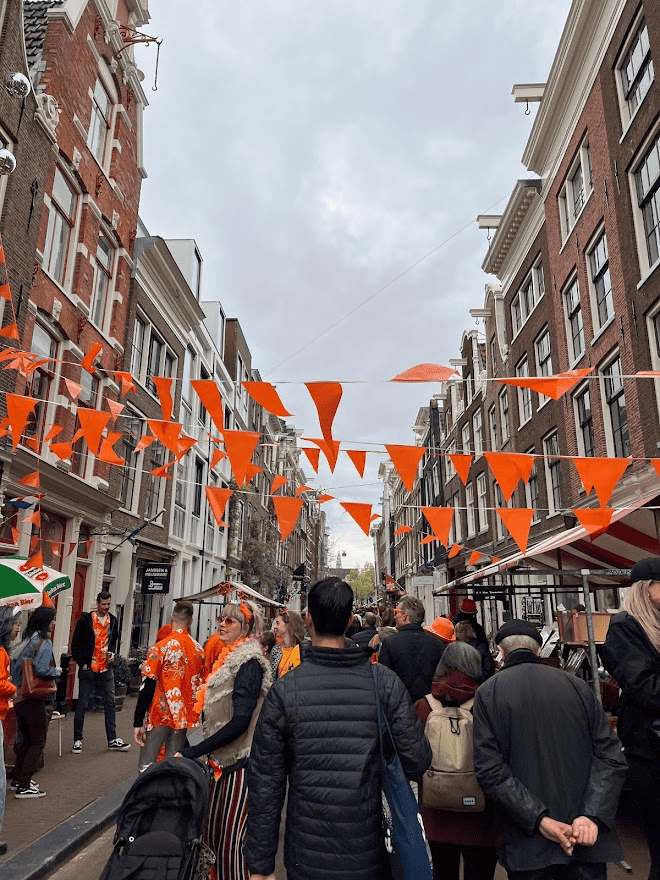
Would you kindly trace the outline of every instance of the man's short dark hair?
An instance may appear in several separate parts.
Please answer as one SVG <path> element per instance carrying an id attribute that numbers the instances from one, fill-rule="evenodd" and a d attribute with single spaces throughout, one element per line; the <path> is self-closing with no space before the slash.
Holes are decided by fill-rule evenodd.
<path id="1" fill-rule="evenodd" d="M 111 599 L 111 594 L 110 592 L 106 590 L 102 590 L 102 591 L 98 593 L 96 601 L 98 602 L 108 600 L 106 599 Z"/>
<path id="2" fill-rule="evenodd" d="M 376 615 L 372 612 L 366 612 L 364 616 L 363 627 L 376 627 L 378 619 Z"/>
<path id="3" fill-rule="evenodd" d="M 184 600 L 178 600 L 175 605 L 171 614 L 181 620 L 187 619 L 192 620 L 194 613 L 194 607 L 191 601 Z"/>
<path id="4" fill-rule="evenodd" d="M 354 596 L 352 588 L 340 579 L 336 577 L 330 577 L 317 582 L 310 589 L 308 593 L 308 610 L 312 620 L 316 634 L 323 636 L 342 636 L 347 628 L 352 611 Z"/>

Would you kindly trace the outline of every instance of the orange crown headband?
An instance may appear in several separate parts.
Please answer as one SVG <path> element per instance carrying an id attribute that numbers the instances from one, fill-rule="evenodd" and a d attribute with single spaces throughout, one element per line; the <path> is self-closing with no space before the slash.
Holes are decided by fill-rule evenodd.
<path id="1" fill-rule="evenodd" d="M 239 611 L 243 614 L 248 624 L 252 621 L 253 613 L 249 607 L 246 603 L 242 603 L 237 606 Z"/>

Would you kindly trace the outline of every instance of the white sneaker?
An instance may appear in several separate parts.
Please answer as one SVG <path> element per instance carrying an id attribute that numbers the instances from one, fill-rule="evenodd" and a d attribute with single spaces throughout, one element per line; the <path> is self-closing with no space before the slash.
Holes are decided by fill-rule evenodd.
<path id="1" fill-rule="evenodd" d="M 72 753 L 75 754 L 80 754 L 82 751 L 82 741 L 80 740 L 76 740 L 73 745 L 72 749 Z"/>
<path id="2" fill-rule="evenodd" d="M 108 743 L 108 749 L 114 751 L 120 751 L 124 752 L 130 749 L 130 744 L 126 743 L 122 740 L 120 738 L 116 738 Z"/>

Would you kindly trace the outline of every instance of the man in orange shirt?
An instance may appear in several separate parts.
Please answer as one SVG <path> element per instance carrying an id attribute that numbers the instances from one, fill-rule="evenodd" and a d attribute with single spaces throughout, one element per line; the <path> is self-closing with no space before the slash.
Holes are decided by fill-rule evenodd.
<path id="1" fill-rule="evenodd" d="M 166 757 L 172 757 L 184 747 L 187 730 L 197 725 L 200 712 L 194 708 L 197 689 L 201 686 L 204 666 L 204 650 L 190 635 L 189 631 L 193 617 L 193 603 L 183 600 L 176 603 L 171 616 L 172 632 L 150 649 L 142 668 L 143 682 L 137 701 L 134 718 L 134 734 L 136 743 L 142 748 L 138 765 L 141 771 L 154 762 L 163 744 L 166 746 Z"/>

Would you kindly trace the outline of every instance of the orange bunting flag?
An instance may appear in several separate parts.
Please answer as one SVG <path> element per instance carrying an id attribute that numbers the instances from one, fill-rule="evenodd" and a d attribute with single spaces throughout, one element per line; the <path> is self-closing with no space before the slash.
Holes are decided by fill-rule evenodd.
<path id="1" fill-rule="evenodd" d="M 275 474 L 272 481 L 271 488 L 271 494 L 274 494 L 281 486 L 285 485 L 288 481 L 285 477 L 279 474 Z"/>
<path id="2" fill-rule="evenodd" d="M 139 453 L 148 447 L 153 443 L 156 438 L 153 436 L 147 435 L 143 435 L 138 442 L 135 448 L 135 453 Z"/>
<path id="3" fill-rule="evenodd" d="M 93 374 L 94 370 L 93 364 L 97 357 L 102 351 L 102 345 L 99 343 L 94 343 L 87 354 L 81 362 L 81 365 L 88 373 Z"/>
<path id="4" fill-rule="evenodd" d="M 75 443 L 83 437 L 83 432 L 81 428 L 75 432 L 75 433 L 72 438 L 71 443 Z"/>
<path id="5" fill-rule="evenodd" d="M 495 564 L 500 562 L 501 560 L 501 558 L 497 556 L 493 556 L 491 559 L 491 564 Z"/>
<path id="6" fill-rule="evenodd" d="M 214 449 L 210 464 L 210 469 L 213 469 L 220 461 L 226 457 L 226 452 L 222 451 L 224 450 Z"/>
<path id="7" fill-rule="evenodd" d="M 21 339 L 20 338 L 16 322 L 13 322 L 0 330 L 0 337 L 8 338 L 12 338 L 17 340 Z"/>
<path id="8" fill-rule="evenodd" d="M 254 464 L 250 463 L 247 467 L 246 472 L 246 483 L 250 483 L 255 476 L 263 471 L 263 468 Z"/>
<path id="9" fill-rule="evenodd" d="M 54 555 L 59 557 L 61 554 L 60 547 L 59 543 L 55 542 L 49 542 L 50 544 L 51 550 Z"/>
<path id="10" fill-rule="evenodd" d="M 10 287 L 8 283 L 4 283 L 0 285 L 0 297 L 9 301 L 12 299 L 11 294 Z"/>
<path id="11" fill-rule="evenodd" d="M 497 513 L 506 527 L 523 554 L 526 554 L 528 537 L 532 519 L 535 511 L 527 508 L 496 508 Z"/>
<path id="12" fill-rule="evenodd" d="M 346 450 L 346 453 L 353 463 L 360 477 L 363 478 L 366 464 L 366 451 L 358 450 Z"/>
<path id="13" fill-rule="evenodd" d="M 458 555 L 463 549 L 463 545 L 457 544 L 453 544 L 448 554 L 448 558 L 452 558 Z"/>
<path id="14" fill-rule="evenodd" d="M 315 491 L 314 488 L 306 485 L 303 485 L 297 489 L 295 495 L 297 496 L 301 495 L 305 492 L 310 491 Z"/>
<path id="15" fill-rule="evenodd" d="M 302 452 L 304 452 L 313 470 L 317 473 L 319 468 L 320 449 L 316 449 L 307 447 L 300 447 Z"/>
<path id="16" fill-rule="evenodd" d="M 222 434 L 227 454 L 229 458 L 232 472 L 240 489 L 248 480 L 248 468 L 255 450 L 260 438 L 260 433 L 232 430 L 223 430 Z"/>
<path id="17" fill-rule="evenodd" d="M 67 388 L 70 397 L 72 401 L 75 401 L 83 389 L 82 385 L 68 378 L 64 378 L 64 382 Z"/>
<path id="18" fill-rule="evenodd" d="M 286 540 L 295 526 L 305 501 L 303 498 L 294 498 L 286 496 L 273 496 L 272 500 L 277 518 L 282 542 Z"/>
<path id="19" fill-rule="evenodd" d="M 170 422 L 151 419 L 146 419 L 147 425 L 155 436 L 176 458 L 179 453 L 179 443 L 182 426 L 181 423 Z"/>
<path id="20" fill-rule="evenodd" d="M 399 374 L 391 379 L 392 382 L 427 382 L 431 381 L 436 382 L 445 381 L 452 376 L 459 375 L 457 371 L 453 368 L 431 363 L 424 363 L 413 367 Z"/>
<path id="21" fill-rule="evenodd" d="M 326 441 L 332 441 L 332 426 L 343 392 L 342 384 L 335 382 L 311 382 L 305 384 L 316 406 L 322 435 Z"/>
<path id="22" fill-rule="evenodd" d="M 504 378 L 499 380 L 502 384 L 520 387 L 524 387 L 551 398 L 557 400 L 573 387 L 585 376 L 592 372 L 591 368 L 574 370 L 551 376 Z"/>
<path id="23" fill-rule="evenodd" d="M 341 505 L 368 537 L 370 531 L 370 527 L 372 520 L 372 504 L 363 503 L 340 502 Z"/>
<path id="24" fill-rule="evenodd" d="M 448 548 L 448 539 L 453 519 L 454 511 L 454 507 L 422 507 L 421 510 L 429 523 L 437 540 Z"/>
<path id="25" fill-rule="evenodd" d="M 192 380 L 191 384 L 200 400 L 203 405 L 211 417 L 216 427 L 219 431 L 223 431 L 224 427 L 224 414 L 221 393 L 215 381 L 210 379 L 204 380 Z"/>
<path id="26" fill-rule="evenodd" d="M 53 439 L 60 434 L 64 427 L 60 425 L 52 425 L 51 427 L 44 437 L 43 440 L 44 443 L 49 443 Z"/>
<path id="27" fill-rule="evenodd" d="M 233 493 L 233 490 L 221 487 L 206 486 L 205 491 L 209 506 L 219 527 L 223 528 L 228 525 L 223 519 L 224 514 L 227 503 L 230 497 Z"/>
<path id="28" fill-rule="evenodd" d="M 197 441 L 194 437 L 190 437 L 186 435 L 182 435 L 178 440 L 177 447 L 177 451 L 175 454 L 176 461 L 181 460 L 191 447 L 194 446 Z"/>
<path id="29" fill-rule="evenodd" d="M 421 545 L 425 545 L 440 540 L 434 535 L 428 535 L 421 540 Z"/>
<path id="30" fill-rule="evenodd" d="M 103 432 L 105 429 L 110 418 L 110 413 L 98 410 L 78 408 L 78 418 L 80 422 L 84 438 L 91 453 L 96 456 L 98 455 Z"/>
<path id="31" fill-rule="evenodd" d="M 395 537 L 397 535 L 409 533 L 412 531 L 412 527 L 405 525 L 401 525 L 394 533 Z"/>
<path id="32" fill-rule="evenodd" d="M 474 456 L 462 454 L 450 454 L 449 457 L 459 477 L 465 486 L 468 479 L 470 469 Z"/>
<path id="33" fill-rule="evenodd" d="M 274 386 L 268 382 L 245 381 L 241 383 L 251 397 L 266 411 L 278 417 L 285 418 L 292 415 L 285 408 Z"/>
<path id="34" fill-rule="evenodd" d="M 136 386 L 133 378 L 131 374 L 127 372 L 117 371 L 113 371 L 113 375 L 121 381 L 121 397 L 125 396 L 128 392 L 136 390 Z"/>
<path id="35" fill-rule="evenodd" d="M 13 450 L 17 448 L 22 434 L 27 423 L 29 416 L 38 402 L 35 398 L 6 393 L 6 406 L 12 440 Z"/>
<path id="36" fill-rule="evenodd" d="M 175 459 L 165 464 L 150 471 L 152 475 L 164 478 L 171 479 L 172 475 L 168 473 L 168 469 L 175 463 Z"/>
<path id="37" fill-rule="evenodd" d="M 467 562 L 467 566 L 473 566 L 482 559 L 482 554 L 478 551 L 474 550 L 471 554 Z"/>
<path id="38" fill-rule="evenodd" d="M 20 532 L 17 528 L 11 527 L 12 539 L 12 544 L 17 545 L 19 541 L 20 537 Z"/>
<path id="39" fill-rule="evenodd" d="M 36 510 L 23 518 L 23 523 L 29 523 L 34 524 L 37 528 L 41 528 L 41 515 L 39 510 Z"/>
<path id="40" fill-rule="evenodd" d="M 101 446 L 97 457 L 101 461 L 114 465 L 126 465 L 126 460 L 118 456 L 113 447 L 116 442 L 123 436 L 121 432 L 109 432 L 107 437 L 102 440 Z"/>
<path id="41" fill-rule="evenodd" d="M 598 508 L 596 509 L 573 509 L 572 511 L 579 521 L 582 526 L 591 537 L 593 539 L 607 530 L 611 522 L 614 511 L 613 509 Z"/>
<path id="42" fill-rule="evenodd" d="M 392 445 L 385 444 L 385 447 L 404 485 L 408 492 L 412 491 L 419 464 L 424 455 L 427 451 L 425 447 Z"/>
<path id="43" fill-rule="evenodd" d="M 331 473 L 334 473 L 338 458 L 340 447 L 340 441 L 322 439 L 304 438 L 306 441 L 315 443 L 324 454 L 328 462 Z"/>
<path id="44" fill-rule="evenodd" d="M 23 442 L 25 446 L 26 446 L 38 454 L 40 449 L 39 441 L 34 437 L 27 437 L 29 438 L 24 438 Z"/>
<path id="45" fill-rule="evenodd" d="M 26 564 L 27 568 L 43 568 L 43 558 L 42 551 L 38 550 L 27 560 Z"/>
<path id="46" fill-rule="evenodd" d="M 27 486 L 33 488 L 40 488 L 40 479 L 38 471 L 34 471 L 26 475 L 17 481 L 19 484 Z"/>
<path id="47" fill-rule="evenodd" d="M 18 349 L 11 347 L 9 347 L 0 352 L 0 362 L 3 362 L 12 358 L 18 353 Z"/>
<path id="48" fill-rule="evenodd" d="M 485 456 L 492 472 L 498 483 L 505 501 L 509 501 L 520 479 L 527 483 L 535 462 L 534 456 L 520 453 L 508 453 L 484 452 Z"/>
<path id="49" fill-rule="evenodd" d="M 62 442 L 58 443 L 51 443 L 49 447 L 50 449 L 59 459 L 64 461 L 70 459 L 73 453 L 72 444 L 68 442 Z"/>
<path id="50" fill-rule="evenodd" d="M 584 488 L 587 493 L 595 490 L 602 508 L 606 506 L 610 499 L 615 487 L 632 460 L 627 458 L 574 457 L 573 461 Z"/>
<path id="51" fill-rule="evenodd" d="M 112 419 L 113 423 L 116 421 L 117 417 L 121 414 L 125 407 L 125 405 L 113 400 L 109 398 L 106 398 L 106 402 L 112 414 Z"/>
<path id="52" fill-rule="evenodd" d="M 173 379 L 170 377 L 162 377 L 154 376 L 152 378 L 159 400 L 161 408 L 163 421 L 169 422 L 172 416 L 173 406 L 173 402 L 171 390 Z"/>
<path id="53" fill-rule="evenodd" d="M 324 493 L 317 499 L 319 504 L 324 503 L 330 500 L 335 500 L 335 497 L 330 495 L 326 493 Z"/>

